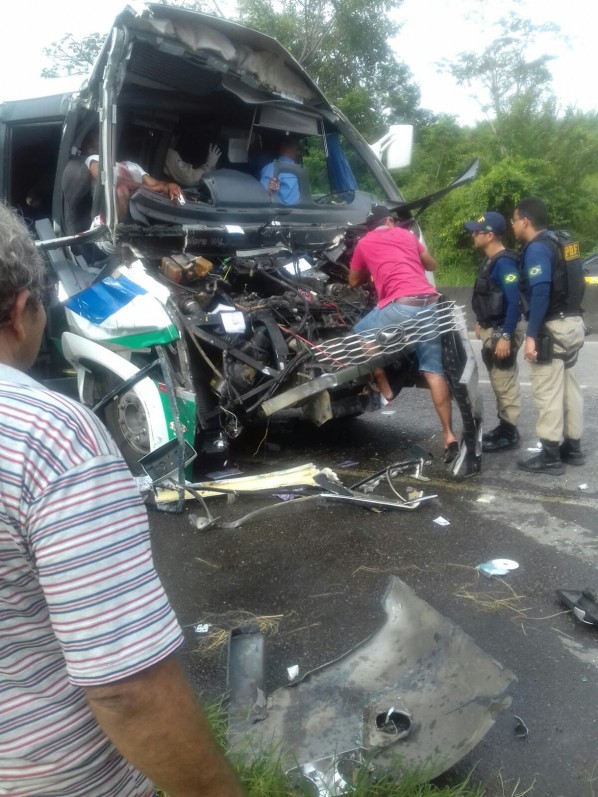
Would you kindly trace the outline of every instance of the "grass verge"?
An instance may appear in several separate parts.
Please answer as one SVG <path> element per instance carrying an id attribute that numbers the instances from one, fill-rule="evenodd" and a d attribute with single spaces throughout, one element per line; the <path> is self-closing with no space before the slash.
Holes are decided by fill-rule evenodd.
<path id="1" fill-rule="evenodd" d="M 421 775 L 415 774 L 403 775 L 399 782 L 389 779 L 380 779 L 374 783 L 366 777 L 356 781 L 348 793 L 352 797 L 491 797 L 483 785 L 473 783 L 470 775 L 466 777 L 458 783 L 449 785 L 442 785 L 432 782 L 421 782 Z M 230 759 L 246 790 L 248 797 L 312 797 L 311 793 L 298 789 L 293 789 L 284 771 L 276 751 L 270 756 L 264 756 L 249 764 Z M 222 748 L 226 750 L 227 720 L 222 704 L 218 703 L 204 707 L 216 739 Z M 157 792 L 158 797 L 169 797 L 161 792 Z M 512 797 L 521 797 L 514 792 Z M 502 792 L 507 797 L 507 792 Z"/>

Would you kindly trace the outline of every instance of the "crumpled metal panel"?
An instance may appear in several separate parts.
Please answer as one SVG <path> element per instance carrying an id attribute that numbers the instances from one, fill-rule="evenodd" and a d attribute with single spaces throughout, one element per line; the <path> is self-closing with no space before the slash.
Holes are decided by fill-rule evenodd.
<path id="1" fill-rule="evenodd" d="M 305 773 L 305 764 L 330 758 L 332 769 L 338 755 L 357 750 L 361 759 L 365 754 L 375 769 L 400 774 L 400 767 L 425 768 L 426 778 L 433 778 L 453 766 L 481 740 L 493 724 L 498 713 L 510 705 L 509 687 L 516 677 L 482 651 L 469 636 L 421 599 L 400 579 L 392 577 L 385 598 L 386 622 L 373 636 L 339 659 L 307 674 L 300 682 L 278 689 L 268 699 L 267 718 L 248 727 L 246 721 L 252 707 L 237 700 L 234 691 L 231 695 L 230 741 L 234 750 L 251 759 L 275 747 L 288 769 L 300 766 Z M 386 720 L 391 710 L 411 718 L 409 733 L 395 732 Z"/>
<path id="2" fill-rule="evenodd" d="M 315 359 L 325 363 L 333 370 L 354 365 L 369 364 L 381 355 L 396 355 L 408 347 L 417 343 L 431 341 L 445 333 L 466 328 L 465 314 L 462 308 L 451 300 L 428 305 L 410 319 L 400 323 L 389 325 L 380 329 L 371 330 L 357 334 L 348 334 L 320 343 L 314 353 Z"/>

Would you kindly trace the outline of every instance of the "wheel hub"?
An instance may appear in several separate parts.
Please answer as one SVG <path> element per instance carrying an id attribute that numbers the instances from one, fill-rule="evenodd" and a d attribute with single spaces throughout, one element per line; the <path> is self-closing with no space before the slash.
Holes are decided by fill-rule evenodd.
<path id="1" fill-rule="evenodd" d="M 118 420 L 121 431 L 126 441 L 133 449 L 142 454 L 148 453 L 150 448 L 147 416 L 137 395 L 132 391 L 124 394 L 118 401 Z"/>

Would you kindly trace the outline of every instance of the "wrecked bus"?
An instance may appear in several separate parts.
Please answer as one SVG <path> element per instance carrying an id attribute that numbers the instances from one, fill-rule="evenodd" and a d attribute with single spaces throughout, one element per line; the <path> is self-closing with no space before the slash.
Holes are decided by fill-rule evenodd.
<path id="1" fill-rule="evenodd" d="M 390 175 L 373 150 L 281 45 L 268 36 L 224 20 L 179 8 L 149 3 L 140 13 L 127 8 L 116 19 L 90 76 L 77 91 L 36 99 L 7 102 L 0 106 L 0 184 L 4 200 L 20 209 L 34 231 L 57 289 L 49 309 L 48 335 L 75 372 L 78 398 L 102 417 L 132 469 L 139 470 L 139 460 L 171 440 L 178 440 L 182 464 L 184 440 L 203 453 L 222 453 L 248 422 L 297 407 L 318 426 L 333 418 L 350 418 L 381 406 L 369 376 L 375 367 L 386 366 L 394 391 L 419 382 L 411 342 L 440 330 L 447 377 L 463 419 L 461 453 L 452 465 L 454 475 L 468 476 L 480 470 L 480 410 L 475 395 L 477 375 L 461 309 L 445 301 L 419 322 L 384 332 L 367 341 L 351 332 L 354 324 L 376 301 L 368 287 L 348 288 L 347 277 L 351 255 L 372 204 L 384 202 L 418 235 L 417 213 L 432 201 L 476 176 L 475 164 L 443 192 L 406 204 Z M 140 186 L 131 194 L 127 218 L 118 218 L 114 166 L 125 159 L 140 164 L 152 177 L 163 180 L 166 153 L 174 142 L 183 160 L 199 164 L 209 144 L 223 152 L 217 164 L 176 201 Z M 283 204 L 259 182 L 259 166 L 273 156 L 273 143 L 280 134 L 293 135 L 301 151 L 300 163 L 275 163 L 274 170 L 293 173 L 299 196 L 292 204 Z M 99 177 L 92 181 L 80 149 L 93 131 L 99 133 Z M 377 147 L 378 154 L 386 147 L 389 168 L 406 164 L 394 129 Z M 85 221 L 73 222 L 73 202 Z M 79 174 L 74 184 L 65 179 L 66 171 Z M 53 362 L 55 350 L 49 345 L 46 360 Z"/>

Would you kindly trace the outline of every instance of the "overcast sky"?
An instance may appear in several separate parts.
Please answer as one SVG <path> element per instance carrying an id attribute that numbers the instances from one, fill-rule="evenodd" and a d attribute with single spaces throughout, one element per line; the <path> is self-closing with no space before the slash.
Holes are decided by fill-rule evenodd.
<path id="1" fill-rule="evenodd" d="M 455 114 L 462 124 L 471 124 L 483 117 L 475 101 L 448 76 L 437 74 L 435 63 L 444 58 L 451 58 L 464 49 L 479 49 L 497 34 L 491 23 L 513 10 L 538 22 L 554 21 L 562 29 L 562 37 L 540 42 L 534 57 L 546 51 L 557 57 L 551 66 L 554 77 L 554 89 L 563 107 L 573 105 L 583 110 L 594 110 L 598 105 L 598 92 L 596 88 L 596 61 L 598 5 L 595 0 L 498 0 L 405 0 L 399 16 L 405 24 L 396 42 L 397 56 L 409 65 L 422 92 L 422 106 L 436 112 Z M 116 13 L 126 4 L 121 0 L 103 0 L 93 3 L 88 0 L 16 0 L 0 29 L 0 100 L 46 93 L 48 83 L 39 79 L 40 70 L 48 64 L 42 52 L 44 48 L 67 32 L 80 36 L 97 31 L 106 32 Z"/>
<path id="2" fill-rule="evenodd" d="M 483 117 L 475 100 L 470 97 L 467 90 L 456 85 L 450 76 L 437 74 L 435 63 L 445 58 L 453 59 L 462 50 L 480 50 L 495 38 L 497 30 L 493 23 L 513 12 L 538 24 L 552 21 L 560 27 L 561 35 L 544 37 L 530 53 L 531 58 L 547 53 L 556 57 L 549 65 L 553 75 L 553 88 L 562 107 L 574 106 L 587 112 L 598 109 L 598 92 L 596 87 L 597 57 L 598 3 L 594 0 L 466 0 L 405 0 L 399 16 L 405 22 L 396 44 L 397 56 L 409 65 L 420 88 L 422 106 L 439 113 L 444 112 L 457 116 L 462 124 L 470 124 Z"/>

